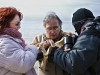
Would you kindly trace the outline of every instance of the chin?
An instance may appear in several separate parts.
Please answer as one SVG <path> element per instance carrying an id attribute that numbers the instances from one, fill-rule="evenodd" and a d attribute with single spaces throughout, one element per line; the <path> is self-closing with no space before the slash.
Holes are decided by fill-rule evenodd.
<path id="1" fill-rule="evenodd" d="M 18 31 L 20 29 L 15 29 Z"/>

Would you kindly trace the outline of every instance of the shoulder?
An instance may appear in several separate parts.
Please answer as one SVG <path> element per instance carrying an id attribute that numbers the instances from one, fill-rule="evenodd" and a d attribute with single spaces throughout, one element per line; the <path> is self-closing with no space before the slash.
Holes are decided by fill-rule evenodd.
<path id="1" fill-rule="evenodd" d="M 47 38 L 45 32 L 44 34 L 36 35 L 35 38 L 37 38 L 39 41 L 39 39 L 43 40 Z"/>
<path id="2" fill-rule="evenodd" d="M 68 32 L 63 32 L 63 36 L 67 36 L 76 37 L 79 36 L 74 33 Z"/>
<path id="3" fill-rule="evenodd" d="M 43 38 L 41 37 L 45 35 L 44 34 L 39 34 L 34 37 L 38 39 Z"/>
<path id="4" fill-rule="evenodd" d="M 36 35 L 33 40 L 32 43 L 32 44 L 36 44 L 42 42 L 40 41 L 44 40 L 45 36 L 46 38 L 45 34 L 38 34 L 40 35 Z"/>
<path id="5" fill-rule="evenodd" d="M 16 39 L 8 35 L 2 35 L 4 36 L 0 36 L 0 44 L 1 46 L 10 47 L 18 46 L 19 48 L 19 43 L 18 45 L 17 41 L 22 41 L 18 39 Z"/>
<path id="6" fill-rule="evenodd" d="M 7 42 L 11 43 L 12 40 L 11 39 L 12 37 L 8 35 L 1 35 L 0 38 L 0 43 L 7 43 Z"/>

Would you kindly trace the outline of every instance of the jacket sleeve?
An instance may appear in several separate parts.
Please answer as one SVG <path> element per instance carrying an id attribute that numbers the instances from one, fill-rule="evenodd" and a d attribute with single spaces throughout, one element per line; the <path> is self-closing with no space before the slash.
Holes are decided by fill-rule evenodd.
<path id="1" fill-rule="evenodd" d="M 9 40 L 8 38 L 4 38 L 0 40 L 0 67 L 2 67 L 9 70 L 13 72 L 22 73 L 26 73 L 27 72 L 33 67 L 36 60 L 37 55 L 38 51 L 36 47 L 32 45 L 28 45 L 24 48 L 23 48 L 17 43 L 12 40 Z"/>
<path id="2" fill-rule="evenodd" d="M 38 45 L 42 42 L 40 41 L 44 39 L 42 39 L 43 35 L 38 35 L 36 36 L 35 36 L 32 42 L 32 45 L 34 45 L 38 47 L 40 46 Z M 37 56 L 37 60 L 39 60 L 43 58 L 43 54 L 40 50 Z"/>
<path id="3" fill-rule="evenodd" d="M 97 54 L 98 50 L 97 52 L 99 44 L 98 41 L 97 43 L 98 37 L 91 35 L 85 36 L 87 35 L 82 35 L 84 36 L 79 37 L 76 42 L 72 50 L 71 50 L 67 52 L 65 52 L 61 49 L 56 50 L 54 54 L 54 62 L 58 64 L 61 68 L 72 74 L 76 74 L 77 75 L 79 72 L 80 74 L 86 72 L 87 69 L 96 62 L 97 58 Z"/>

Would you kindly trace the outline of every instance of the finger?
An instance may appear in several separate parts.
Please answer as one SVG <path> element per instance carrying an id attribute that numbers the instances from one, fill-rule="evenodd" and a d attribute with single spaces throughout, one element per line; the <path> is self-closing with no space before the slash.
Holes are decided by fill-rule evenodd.
<path id="1" fill-rule="evenodd" d="M 52 48 L 53 46 L 54 48 L 55 44 L 53 40 L 49 40 L 49 42 Z"/>
<path id="2" fill-rule="evenodd" d="M 68 51 L 72 49 L 69 48 L 67 49 L 66 49 L 63 51 Z"/>

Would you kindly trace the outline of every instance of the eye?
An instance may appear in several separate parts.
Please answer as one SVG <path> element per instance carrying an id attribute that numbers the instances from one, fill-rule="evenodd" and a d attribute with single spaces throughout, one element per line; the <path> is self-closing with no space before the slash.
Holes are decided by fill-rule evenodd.
<path id="1" fill-rule="evenodd" d="M 56 26 L 54 27 L 52 28 L 56 30 L 60 27 Z"/>
<path id="2" fill-rule="evenodd" d="M 55 27 L 49 27 L 45 29 L 47 30 L 56 30 L 60 27 L 58 26 L 53 26 Z"/>
<path id="3" fill-rule="evenodd" d="M 16 25 L 16 26 L 20 26 L 20 22 L 19 21 Z"/>

